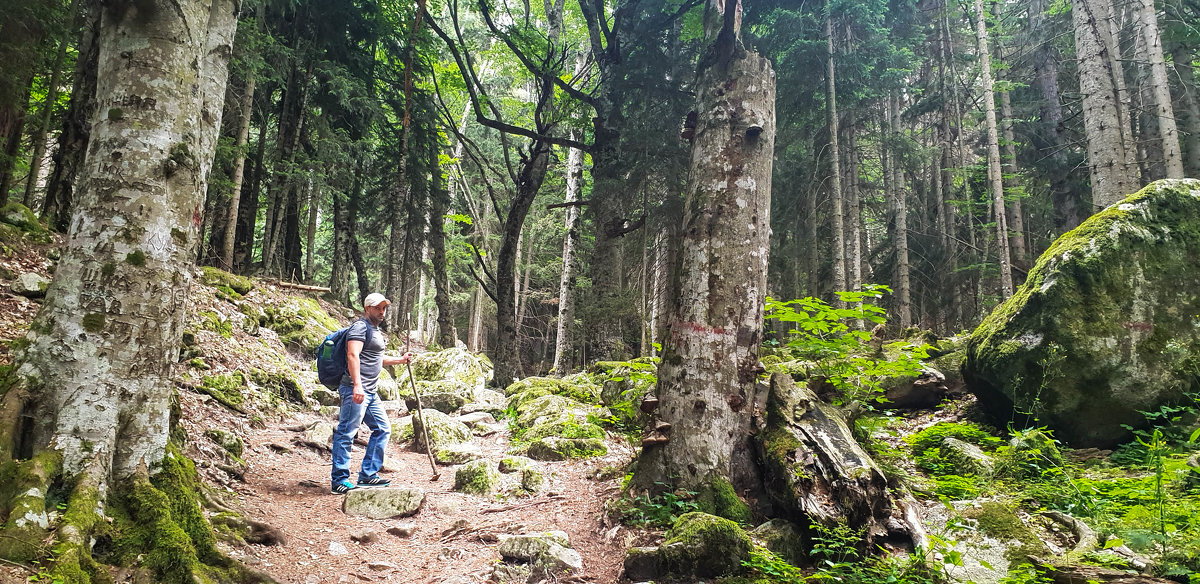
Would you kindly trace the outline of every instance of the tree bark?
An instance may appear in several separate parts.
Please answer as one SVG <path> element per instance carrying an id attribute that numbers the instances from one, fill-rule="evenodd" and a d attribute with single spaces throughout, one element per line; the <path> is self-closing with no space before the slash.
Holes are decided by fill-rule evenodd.
<path id="1" fill-rule="evenodd" d="M 890 175 L 890 196 L 893 213 L 893 242 L 896 252 L 896 316 L 900 329 L 906 328 L 912 325 L 910 263 L 909 258 L 906 191 L 903 185 L 903 174 L 898 153 L 893 146 L 889 148 L 890 154 L 889 172 L 884 173 Z M 888 98 L 887 132 L 892 137 L 891 142 L 895 143 L 895 136 L 898 132 L 900 112 L 898 95 L 893 91 Z"/>
<path id="2" fill-rule="evenodd" d="M 103 504 L 110 480 L 125 479 L 146 468 L 155 473 L 164 457 L 168 438 L 171 365 L 175 362 L 187 313 L 187 296 L 201 218 L 203 170 L 211 165 L 213 151 L 203 149 L 206 122 L 219 125 L 220 103 L 206 101 L 206 96 L 224 96 L 225 78 L 210 72 L 225 70 L 235 25 L 237 4 L 227 0 L 158 0 L 144 4 L 105 7 L 99 32 L 96 100 L 102 109 L 91 130 L 91 144 L 66 247 L 43 305 L 28 335 L 29 347 L 18 357 L 21 386 L 7 392 L 0 413 L 0 462 L 20 452 L 52 452 L 61 457 L 63 477 L 81 477 L 74 494 L 99 493 L 85 513 L 94 513 L 96 504 Z M 89 536 L 78 525 L 58 530 L 58 537 L 83 545 Z M 34 421 L 27 436 L 11 432 L 22 411 Z M 18 529 L 11 521 L 20 515 L 15 510 L 4 532 L 13 538 L 33 527 L 27 521 Z"/>
<path id="3" fill-rule="evenodd" d="M 1138 15 L 1140 33 L 1143 39 L 1149 60 L 1151 88 L 1154 100 L 1154 113 L 1158 126 L 1167 178 L 1184 178 L 1183 161 L 1172 103 L 1158 21 L 1153 0 L 1139 0 L 1134 7 Z"/>
<path id="4" fill-rule="evenodd" d="M 57 141 L 56 151 L 52 158 L 54 162 L 48 181 L 41 217 L 49 225 L 62 233 L 67 230 L 72 208 L 76 180 L 86 155 L 93 116 L 97 107 L 96 94 L 96 73 L 97 69 L 99 30 L 101 18 L 100 7 L 95 3 L 88 2 L 78 44 L 72 91 L 69 103 Z"/>
<path id="5" fill-rule="evenodd" d="M 316 236 L 319 218 L 320 200 L 320 191 L 313 183 L 313 179 L 309 178 L 308 194 L 307 225 L 304 251 L 305 255 L 305 268 L 303 274 L 303 280 L 310 283 L 314 281 L 315 274 Z"/>
<path id="6" fill-rule="evenodd" d="M 1098 210 L 1113 204 L 1137 190 L 1139 183 L 1139 176 L 1123 92 L 1123 73 L 1118 62 L 1114 63 L 1114 44 L 1110 26 L 1112 10 L 1110 0 L 1073 0 L 1073 16 L 1085 131 L 1087 135 L 1089 172 L 1091 180 L 1093 207 Z"/>
<path id="7" fill-rule="evenodd" d="M 248 187 L 243 187 L 239 203 L 239 222 L 235 253 L 239 259 L 234 262 L 239 273 L 249 272 L 254 262 L 255 236 L 257 232 L 257 215 L 260 207 L 261 187 L 265 170 L 266 139 L 268 126 L 267 104 L 272 100 L 268 99 L 260 99 L 259 117 L 260 121 L 254 160 L 254 171 Z"/>
<path id="8" fill-rule="evenodd" d="M 223 243 L 218 262 L 222 268 L 234 271 L 234 251 L 240 207 L 242 186 L 245 173 L 247 148 L 256 83 L 256 74 L 252 71 L 248 71 L 240 111 L 240 120 L 236 143 L 230 200 L 227 211 Z"/>
<path id="9" fill-rule="evenodd" d="M 697 75 L 697 122 L 693 140 L 674 306 L 659 372 L 657 412 L 661 423 L 667 423 L 668 441 L 645 442 L 632 482 L 641 489 L 654 489 L 657 482 L 699 490 L 722 481 L 745 485 L 750 482 L 748 435 L 758 376 L 769 247 L 771 179 L 775 130 L 775 75 L 768 60 L 740 46 L 735 25 L 740 2 L 725 4 L 724 26 L 712 43 Z"/>
<path id="10" fill-rule="evenodd" d="M 1182 119 L 1187 132 L 1183 140 L 1185 173 L 1189 176 L 1200 176 L 1200 99 L 1197 89 L 1195 72 L 1192 63 L 1194 56 L 1194 49 L 1176 41 L 1171 48 L 1172 60 L 1175 73 L 1174 77 L 1178 80 L 1178 101 L 1181 105 Z"/>
<path id="11" fill-rule="evenodd" d="M 448 270 L 445 246 L 445 231 L 446 211 L 450 201 L 450 192 L 446 189 L 444 178 L 436 157 L 431 161 L 433 165 L 433 182 L 431 186 L 429 238 L 435 294 L 435 302 L 437 313 L 438 344 L 444 348 L 455 347 L 456 337 L 453 325 L 452 305 L 450 299 Z"/>
<path id="12" fill-rule="evenodd" d="M 985 12 L 982 0 L 975 0 L 974 5 L 976 16 L 976 31 L 979 57 L 981 66 L 981 78 L 987 130 L 988 148 L 987 156 L 989 185 L 992 192 L 993 206 L 996 219 L 998 258 L 998 263 L 1002 298 L 1006 300 L 1012 296 L 1013 290 L 1010 255 L 1003 182 L 999 148 L 998 130 L 996 116 L 994 83 L 991 71 L 991 60 Z"/>
<path id="13" fill-rule="evenodd" d="M 566 175 L 565 215 L 564 219 L 565 229 L 562 257 L 562 272 L 560 280 L 558 319 L 553 368 L 556 374 L 563 375 L 571 362 L 572 341 L 575 315 L 575 291 L 577 254 L 580 238 L 580 227 L 581 210 L 579 206 L 568 204 L 580 201 L 583 176 L 583 154 L 582 150 L 571 148 L 568 152 Z M 571 138 L 576 140 L 576 135 L 572 131 Z"/>
<path id="14" fill-rule="evenodd" d="M 829 146 L 830 160 L 830 193 L 832 206 L 833 248 L 834 252 L 832 256 L 834 293 L 846 290 L 845 232 L 844 226 L 840 157 L 838 140 L 839 124 L 837 109 L 834 54 L 834 41 L 832 23 L 832 4 L 826 1 L 825 11 L 826 61 L 826 106 L 827 122 L 830 138 Z"/>
<path id="15" fill-rule="evenodd" d="M 34 208 L 34 196 L 38 179 L 42 172 L 46 143 L 54 108 L 58 98 L 58 93 L 63 64 L 66 55 L 68 43 L 64 40 L 60 40 L 48 85 L 47 94 L 42 105 L 41 120 L 38 126 L 38 130 L 33 137 L 33 150 L 22 203 L 29 208 Z"/>
<path id="16" fill-rule="evenodd" d="M 1030 27 L 1040 40 L 1034 56 L 1035 83 L 1042 97 L 1040 113 L 1046 144 L 1055 171 L 1050 176 L 1050 191 L 1054 212 L 1054 222 L 1056 231 L 1061 233 L 1074 228 L 1082 222 L 1079 197 L 1068 185 L 1069 171 L 1064 136 L 1063 114 L 1058 81 L 1058 62 L 1060 55 L 1050 38 L 1058 32 L 1046 26 L 1047 0 L 1032 0 L 1029 7 Z"/>

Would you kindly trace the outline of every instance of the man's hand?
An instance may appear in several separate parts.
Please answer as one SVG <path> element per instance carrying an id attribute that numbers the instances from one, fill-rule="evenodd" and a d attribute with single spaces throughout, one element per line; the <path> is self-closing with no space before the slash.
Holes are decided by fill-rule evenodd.
<path id="1" fill-rule="evenodd" d="M 397 357 L 385 356 L 383 359 L 383 365 L 386 366 L 402 365 L 410 363 L 415 357 L 414 353 L 410 352 L 406 352 L 403 356 Z"/>
<path id="2" fill-rule="evenodd" d="M 359 384 L 355 384 L 352 389 L 352 401 L 356 404 L 362 404 L 365 400 L 366 395 L 361 383 Z"/>

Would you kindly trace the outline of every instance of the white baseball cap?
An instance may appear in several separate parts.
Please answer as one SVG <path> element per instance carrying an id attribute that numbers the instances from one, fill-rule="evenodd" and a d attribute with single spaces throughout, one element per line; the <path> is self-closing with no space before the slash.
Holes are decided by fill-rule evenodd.
<path id="1" fill-rule="evenodd" d="M 390 305 L 391 302 L 381 293 L 371 293 L 364 298 L 363 303 L 364 308 L 379 305 Z"/>

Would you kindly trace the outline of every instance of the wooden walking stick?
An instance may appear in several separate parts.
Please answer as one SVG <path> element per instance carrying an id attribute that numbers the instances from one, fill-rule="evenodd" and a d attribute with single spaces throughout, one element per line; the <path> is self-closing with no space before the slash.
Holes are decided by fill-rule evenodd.
<path id="1" fill-rule="evenodd" d="M 423 409 L 420 396 L 415 383 L 410 363 L 406 363 L 410 384 L 413 390 L 417 406 L 417 415 L 420 419 L 423 438 L 425 443 L 428 457 L 433 473 L 432 481 L 437 481 L 440 477 L 432 451 L 434 446 L 430 440 L 426 424 L 423 415 Z"/>

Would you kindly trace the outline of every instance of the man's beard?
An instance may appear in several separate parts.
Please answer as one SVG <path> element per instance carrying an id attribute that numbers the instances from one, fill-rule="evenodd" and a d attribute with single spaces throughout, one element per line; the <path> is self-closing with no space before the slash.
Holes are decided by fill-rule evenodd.
<path id="1" fill-rule="evenodd" d="M 377 328 L 382 328 L 382 325 L 385 324 L 385 319 L 383 315 L 377 316 L 365 315 L 365 317 L 371 324 Z"/>

